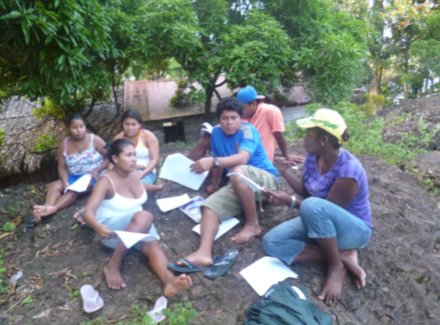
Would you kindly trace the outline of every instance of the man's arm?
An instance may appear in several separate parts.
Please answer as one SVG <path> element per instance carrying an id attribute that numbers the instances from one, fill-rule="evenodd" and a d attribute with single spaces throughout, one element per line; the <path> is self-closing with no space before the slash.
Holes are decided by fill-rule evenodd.
<path id="1" fill-rule="evenodd" d="M 273 134 L 277 142 L 279 148 L 284 158 L 289 159 L 287 150 L 287 146 L 283 132 L 274 132 Z"/>
<path id="2" fill-rule="evenodd" d="M 227 168 L 231 168 L 236 166 L 245 165 L 247 164 L 250 158 L 250 153 L 244 150 L 240 150 L 237 154 L 225 157 L 220 157 L 216 158 L 219 163 L 216 167 Z M 191 166 L 191 171 L 197 173 L 201 173 L 214 167 L 215 166 L 214 161 L 214 157 L 204 157 L 195 162 Z"/>

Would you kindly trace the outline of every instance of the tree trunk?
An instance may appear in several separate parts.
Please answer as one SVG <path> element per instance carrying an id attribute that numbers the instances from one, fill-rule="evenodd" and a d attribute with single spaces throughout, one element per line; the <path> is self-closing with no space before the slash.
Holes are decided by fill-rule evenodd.
<path id="1" fill-rule="evenodd" d="M 209 120 L 209 119 L 211 112 L 212 97 L 214 93 L 215 88 L 214 87 L 210 85 L 205 87 L 205 97 L 204 110 L 205 118 Z"/>
<path id="2" fill-rule="evenodd" d="M 383 72 L 383 67 L 382 65 L 378 65 L 380 66 L 374 68 L 373 75 L 370 85 L 370 94 L 374 94 L 377 95 L 382 94 L 381 85 L 382 78 Z"/>

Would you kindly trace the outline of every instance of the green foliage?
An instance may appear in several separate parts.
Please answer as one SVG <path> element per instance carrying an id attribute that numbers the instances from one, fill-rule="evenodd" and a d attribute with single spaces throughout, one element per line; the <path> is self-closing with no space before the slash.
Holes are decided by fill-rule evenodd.
<path id="1" fill-rule="evenodd" d="M 193 308 L 191 303 L 184 304 L 175 304 L 172 308 L 168 308 L 164 310 L 164 314 L 167 320 L 167 324 L 172 325 L 187 325 L 191 323 L 189 322 L 198 316 L 198 312 Z"/>
<path id="2" fill-rule="evenodd" d="M 29 296 L 25 296 L 27 297 L 23 299 L 20 304 L 21 306 L 25 306 L 31 304 L 33 301 L 32 295 L 27 295 Z"/>
<path id="3" fill-rule="evenodd" d="M 80 297 L 81 295 L 79 290 L 75 288 L 70 286 L 71 285 L 65 285 L 65 287 L 68 291 L 69 298 L 72 299 L 76 299 Z"/>
<path id="4" fill-rule="evenodd" d="M 223 66 L 223 70 L 228 71 L 227 78 L 228 83 L 231 88 L 251 84 L 257 88 L 260 93 L 265 93 L 279 89 L 282 86 L 290 86 L 296 79 L 292 69 L 294 54 L 291 40 L 276 19 L 266 13 L 259 10 L 252 10 L 248 14 L 243 24 L 230 26 L 229 32 L 220 35 L 222 49 L 217 57 L 213 58 L 214 64 L 217 61 L 218 66 Z"/>
<path id="5" fill-rule="evenodd" d="M 46 2 L 26 0 L 2 2 L 2 14 L 0 18 L 0 70 L 2 74 L 0 88 L 11 93 L 29 96 L 48 96 L 63 107 L 79 110 L 87 97 L 92 97 L 102 86 L 109 87 L 108 78 L 102 78 L 103 60 L 109 56 L 108 50 L 109 22 L 102 8 L 97 0 L 53 1 Z"/>
<path id="6" fill-rule="evenodd" d="M 402 166 L 407 161 L 413 158 L 423 150 L 414 145 L 413 137 L 408 136 L 402 140 L 399 144 L 384 142 L 382 136 L 385 125 L 390 126 L 382 117 L 369 117 L 367 113 L 354 104 L 344 102 L 340 102 L 332 108 L 337 110 L 344 118 L 348 127 L 350 138 L 343 146 L 356 155 L 366 155 L 376 157 L 395 165 Z M 305 135 L 303 130 L 289 126 L 297 131 L 295 135 L 298 137 Z M 315 104 L 309 107 L 311 113 L 323 106 Z"/>
<path id="7" fill-rule="evenodd" d="M 2 129 L 0 129 L 0 146 L 2 145 L 5 137 L 5 131 Z"/>
<path id="8" fill-rule="evenodd" d="M 167 318 L 160 324 L 169 325 L 189 325 L 191 321 L 198 315 L 198 312 L 193 308 L 191 303 L 184 303 L 180 304 L 176 304 L 172 307 L 164 310 L 164 314 Z M 147 307 L 145 306 L 143 307 L 135 306 L 130 309 L 130 314 L 126 320 L 117 322 L 116 325 L 152 325 L 156 324 L 152 319 L 147 313 Z M 98 317 L 91 321 L 83 322 L 80 324 L 85 325 L 102 325 L 110 323 L 106 319 L 102 317 Z"/>
<path id="9" fill-rule="evenodd" d="M 6 295 L 8 291 L 8 284 L 6 276 L 7 269 L 4 266 L 5 262 L 4 257 L 4 250 L 0 251 L 0 303 L 2 303 L 4 298 L 4 295 Z"/>
<path id="10" fill-rule="evenodd" d="M 2 227 L 3 232 L 8 232 L 8 233 L 12 232 L 16 229 L 16 225 L 14 223 L 10 222 L 5 222 Z"/>
<path id="11" fill-rule="evenodd" d="M 43 105 L 39 107 L 32 110 L 32 114 L 38 119 L 41 120 L 49 116 L 52 117 L 62 120 L 64 120 L 65 116 L 65 113 L 63 109 L 58 105 L 53 102 L 53 100 L 46 98 Z"/>
<path id="12" fill-rule="evenodd" d="M 334 10 L 331 1 L 323 0 L 311 0 L 306 2 L 298 0 L 294 1 L 269 1 L 264 1 L 266 7 L 283 26 L 295 44 L 294 71 L 300 71 L 307 84 L 307 89 L 314 99 L 325 104 L 331 104 L 347 98 L 350 94 L 351 90 L 360 78 L 360 74 L 365 54 L 365 37 L 363 36 L 366 32 L 365 23 L 360 20 L 356 20 L 346 13 Z"/>
<path id="13" fill-rule="evenodd" d="M 167 317 L 163 324 L 174 325 L 188 325 L 192 319 L 194 319 L 198 314 L 196 310 L 192 306 L 190 302 L 186 304 L 175 304 L 171 309 L 169 308 L 165 309 L 163 313 Z M 117 325 L 151 325 L 155 324 L 151 318 L 146 312 L 145 308 L 141 308 L 136 306 L 131 309 L 131 316 L 129 321 L 119 322 L 118 321 Z"/>
<path id="14" fill-rule="evenodd" d="M 171 102 L 172 106 L 179 108 L 189 106 L 193 104 L 198 104 L 203 103 L 205 99 L 205 95 L 203 91 L 198 89 L 192 85 L 188 84 L 189 83 L 185 80 L 178 82 L 178 88 L 174 96 L 172 97 Z"/>
<path id="15" fill-rule="evenodd" d="M 364 111 L 367 115 L 368 116 L 373 116 L 377 111 L 382 109 L 384 106 L 386 102 L 385 96 L 373 93 L 371 93 L 367 95 L 367 99 L 365 103 L 359 106 L 360 109 Z"/>
<path id="16" fill-rule="evenodd" d="M 33 152 L 37 153 L 41 153 L 49 151 L 57 147 L 58 143 L 58 139 L 56 135 L 44 133 L 37 137 L 35 141 L 35 146 L 34 144 Z"/>
<path id="17" fill-rule="evenodd" d="M 343 116 L 348 126 L 350 136 L 350 140 L 344 145 L 347 149 L 356 154 L 367 155 L 377 157 L 393 164 L 401 166 L 406 161 L 416 156 L 421 151 L 415 149 L 409 144 L 404 142 L 400 144 L 388 143 L 383 141 L 382 134 L 386 123 L 384 119 L 379 117 L 369 118 L 366 113 L 358 109 L 355 105 L 346 103 L 340 103 L 335 107 Z"/>

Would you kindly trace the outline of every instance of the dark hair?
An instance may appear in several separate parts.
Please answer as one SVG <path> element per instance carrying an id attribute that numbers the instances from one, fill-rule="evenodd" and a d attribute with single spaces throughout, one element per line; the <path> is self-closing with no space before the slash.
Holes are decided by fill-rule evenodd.
<path id="1" fill-rule="evenodd" d="M 137 110 L 132 109 L 128 109 L 122 114 L 121 119 L 121 127 L 123 126 L 123 122 L 128 118 L 132 118 L 136 120 L 141 126 L 142 129 L 143 127 L 143 122 L 142 118 L 140 114 Z"/>
<path id="2" fill-rule="evenodd" d="M 243 113 L 243 108 L 240 102 L 234 97 L 226 97 L 221 100 L 217 105 L 216 110 L 217 117 L 219 118 L 223 111 L 232 111 L 237 112 L 240 116 L 241 117 Z"/>
<path id="3" fill-rule="evenodd" d="M 320 138 L 327 137 L 335 150 L 341 147 L 341 145 L 336 137 L 325 130 L 321 128 L 317 127 L 315 127 L 319 139 Z M 342 139 L 345 141 L 348 141 L 349 139 L 349 134 L 347 128 L 342 135 Z"/>
<path id="4" fill-rule="evenodd" d="M 118 156 L 123 150 L 126 146 L 133 146 L 133 144 L 131 141 L 124 139 L 118 139 L 111 142 L 107 151 L 107 156 L 111 163 L 112 162 L 113 164 L 113 159 L 111 158 L 115 155 Z"/>
<path id="5" fill-rule="evenodd" d="M 65 121 L 65 125 L 69 128 L 71 124 L 74 120 L 81 120 L 85 125 L 85 122 L 82 116 L 78 113 L 73 113 L 68 116 Z"/>

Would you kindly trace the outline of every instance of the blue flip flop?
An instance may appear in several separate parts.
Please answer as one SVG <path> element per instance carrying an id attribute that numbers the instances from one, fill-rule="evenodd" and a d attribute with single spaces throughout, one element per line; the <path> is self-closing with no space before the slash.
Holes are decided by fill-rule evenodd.
<path id="1" fill-rule="evenodd" d="M 177 261 L 180 262 L 185 265 L 179 265 L 175 263 L 170 263 L 168 264 L 168 268 L 173 271 L 181 273 L 189 273 L 194 272 L 205 271 L 209 268 L 206 266 L 201 266 L 195 265 L 186 259 L 182 258 Z"/>
<path id="2" fill-rule="evenodd" d="M 237 258 L 239 252 L 235 249 L 229 249 L 224 255 L 218 256 L 214 259 L 213 265 L 206 270 L 204 274 L 205 277 L 212 280 L 224 275 L 229 271 L 235 262 Z"/>

